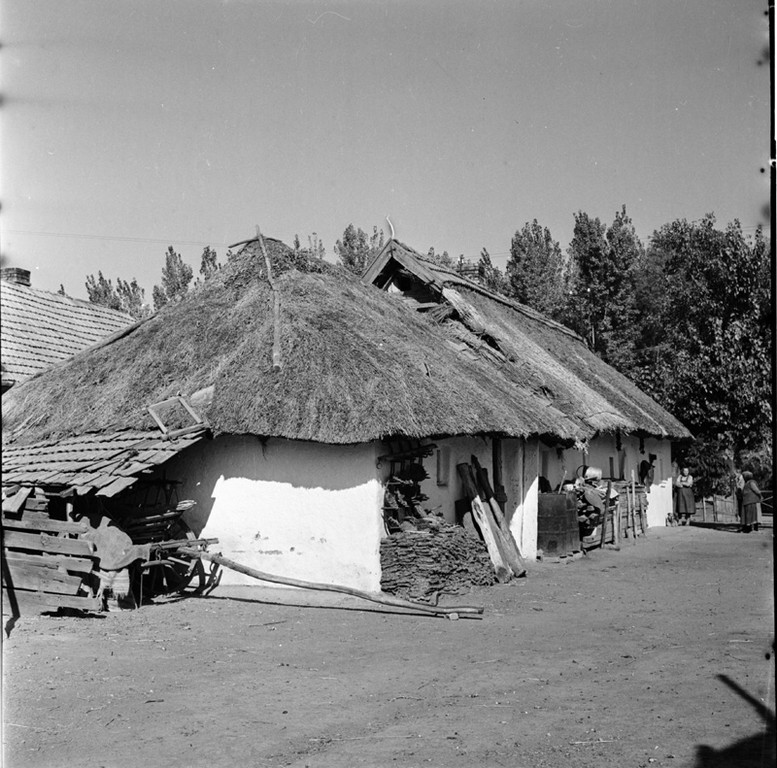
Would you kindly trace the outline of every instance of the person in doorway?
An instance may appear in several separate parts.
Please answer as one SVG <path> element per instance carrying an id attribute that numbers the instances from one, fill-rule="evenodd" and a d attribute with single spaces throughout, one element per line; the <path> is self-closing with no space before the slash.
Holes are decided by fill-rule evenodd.
<path id="1" fill-rule="evenodd" d="M 762 494 L 755 481 L 752 472 L 746 471 L 742 473 L 744 481 L 744 486 L 742 490 L 743 513 L 742 514 L 742 532 L 748 533 L 752 530 L 758 531 L 759 527 L 758 516 Z"/>
<path id="2" fill-rule="evenodd" d="M 677 517 L 681 525 L 688 525 L 690 522 L 690 518 L 695 512 L 695 501 L 693 489 L 693 478 L 688 467 L 683 465 L 681 472 L 676 481 L 677 493 Z"/>

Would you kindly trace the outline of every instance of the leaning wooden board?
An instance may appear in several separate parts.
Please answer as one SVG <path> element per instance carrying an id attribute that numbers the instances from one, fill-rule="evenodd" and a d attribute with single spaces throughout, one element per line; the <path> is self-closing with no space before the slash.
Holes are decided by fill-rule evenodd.
<path id="1" fill-rule="evenodd" d="M 473 516 L 479 528 L 495 570 L 497 580 L 503 583 L 509 581 L 512 576 L 512 571 L 507 562 L 504 551 L 497 537 L 497 529 L 489 514 L 490 510 L 486 510 L 481 501 L 472 477 L 472 469 L 468 463 L 457 464 L 457 471 L 460 477 L 465 494 L 470 500 Z"/>

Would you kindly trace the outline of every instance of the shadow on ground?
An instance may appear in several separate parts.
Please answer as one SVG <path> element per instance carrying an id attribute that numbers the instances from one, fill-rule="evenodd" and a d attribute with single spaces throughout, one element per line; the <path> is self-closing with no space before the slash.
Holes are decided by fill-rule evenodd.
<path id="1" fill-rule="evenodd" d="M 775 714 L 765 705 L 728 676 L 721 674 L 716 677 L 751 705 L 765 725 L 763 730 L 747 738 L 739 740 L 728 747 L 718 750 L 708 745 L 698 745 L 696 749 L 696 759 L 693 768 L 771 768 L 777 762 L 777 750 L 775 746 L 777 735 L 775 728 Z"/>

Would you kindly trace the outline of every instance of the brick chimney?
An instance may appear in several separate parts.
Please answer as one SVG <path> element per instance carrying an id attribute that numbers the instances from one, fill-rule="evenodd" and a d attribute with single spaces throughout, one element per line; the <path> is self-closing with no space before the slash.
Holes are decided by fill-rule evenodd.
<path id="1" fill-rule="evenodd" d="M 30 278 L 31 272 L 25 269 L 14 267 L 8 267 L 0 269 L 0 279 L 20 285 L 29 286 L 31 285 Z"/>

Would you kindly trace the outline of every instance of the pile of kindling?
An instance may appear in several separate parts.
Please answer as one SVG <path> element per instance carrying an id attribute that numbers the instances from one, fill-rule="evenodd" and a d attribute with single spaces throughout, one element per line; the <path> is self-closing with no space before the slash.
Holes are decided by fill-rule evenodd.
<path id="1" fill-rule="evenodd" d="M 415 600 L 434 601 L 439 594 L 460 594 L 469 590 L 473 586 L 488 586 L 495 582 L 494 569 L 485 546 L 478 537 L 461 526 L 449 524 L 438 518 L 429 517 L 426 530 L 407 530 L 392 534 L 382 540 L 380 551 L 382 572 L 381 591 Z"/>

